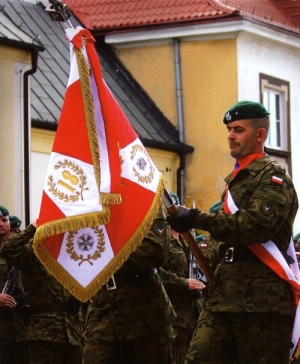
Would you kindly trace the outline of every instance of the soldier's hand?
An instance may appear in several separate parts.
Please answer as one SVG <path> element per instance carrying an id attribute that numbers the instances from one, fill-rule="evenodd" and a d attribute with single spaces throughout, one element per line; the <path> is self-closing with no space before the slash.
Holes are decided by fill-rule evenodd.
<path id="1" fill-rule="evenodd" d="M 206 287 L 204 283 L 196 279 L 190 278 L 188 280 L 189 285 L 188 288 L 190 290 L 201 290 L 205 288 Z"/>
<path id="2" fill-rule="evenodd" d="M 13 308 L 16 306 L 16 302 L 14 298 L 13 297 L 9 295 L 4 293 L 0 293 L 0 307 L 4 307 Z"/>
<path id="3" fill-rule="evenodd" d="M 177 207 L 179 211 L 175 214 L 167 214 L 167 221 L 173 230 L 174 230 L 180 233 L 186 232 L 192 229 L 194 226 L 196 215 L 199 211 L 198 209 L 188 209 L 182 206 L 178 205 Z"/>

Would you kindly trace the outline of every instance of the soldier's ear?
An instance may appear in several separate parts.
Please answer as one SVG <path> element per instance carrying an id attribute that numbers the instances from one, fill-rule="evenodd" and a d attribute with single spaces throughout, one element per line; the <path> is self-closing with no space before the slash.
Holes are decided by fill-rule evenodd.
<path id="1" fill-rule="evenodd" d="M 256 130 L 256 134 L 257 140 L 259 143 L 263 143 L 266 139 L 267 137 L 267 133 L 265 129 L 264 128 L 260 128 Z"/>

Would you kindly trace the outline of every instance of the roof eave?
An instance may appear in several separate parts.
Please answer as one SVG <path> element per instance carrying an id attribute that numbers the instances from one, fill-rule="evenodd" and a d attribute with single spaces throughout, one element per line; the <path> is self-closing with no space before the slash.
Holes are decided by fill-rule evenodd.
<path id="1" fill-rule="evenodd" d="M 34 50 L 43 51 L 45 50 L 44 46 L 31 43 L 28 43 L 20 41 L 10 39 L 6 37 L 0 37 L 0 44 L 12 47 L 26 50 L 30 51 Z"/>
<path id="2" fill-rule="evenodd" d="M 156 30 L 161 29 L 171 28 L 184 26 L 191 25 L 211 23 L 218 22 L 226 20 L 235 20 L 244 18 L 236 13 L 225 16 L 222 15 L 211 18 L 202 18 L 192 19 L 173 21 L 158 23 L 154 22 L 154 23 L 141 24 L 131 25 L 118 26 L 102 28 L 96 28 L 90 29 L 94 36 L 103 36 L 103 35 L 120 33 L 141 31 L 156 29 Z"/>

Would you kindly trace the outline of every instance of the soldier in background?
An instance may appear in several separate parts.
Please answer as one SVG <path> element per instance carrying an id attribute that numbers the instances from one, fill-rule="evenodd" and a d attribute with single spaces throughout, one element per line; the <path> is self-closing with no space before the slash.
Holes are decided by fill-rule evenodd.
<path id="1" fill-rule="evenodd" d="M 31 314 L 26 333 L 26 355 L 28 364 L 81 364 L 82 358 L 82 348 L 81 344 L 82 334 L 82 324 L 78 317 L 78 313 L 80 306 L 80 302 L 75 299 L 46 269 L 34 253 L 32 245 L 34 236 L 37 226 L 37 220 L 35 220 L 20 233 L 11 235 L 5 242 L 2 248 L 2 253 L 5 259 L 22 271 L 29 285 L 29 301 L 31 310 Z"/>
<path id="2" fill-rule="evenodd" d="M 176 363 L 181 363 L 185 356 L 191 340 L 200 312 L 201 303 L 196 302 L 202 299 L 201 290 L 205 288 L 204 283 L 200 281 L 196 263 L 193 259 L 188 245 L 181 235 L 171 229 L 170 232 L 170 256 L 168 260 L 163 266 L 158 269 L 159 274 L 176 313 L 176 317 L 173 323 L 173 326 L 176 332 L 175 345 Z M 175 205 L 180 205 L 178 196 L 174 193 L 169 193 Z"/>
<path id="3" fill-rule="evenodd" d="M 168 364 L 173 362 L 173 349 L 172 345 L 173 331 L 171 324 L 174 317 L 174 311 L 157 272 L 157 268 L 166 262 L 169 256 L 169 235 L 165 209 L 162 205 L 160 210 L 149 231 L 140 244 L 114 275 L 92 299 L 88 308 L 84 338 L 83 364 Z"/>
<path id="4" fill-rule="evenodd" d="M 25 357 L 24 354 L 25 326 L 21 316 L 19 313 L 20 302 L 9 293 L 13 293 L 13 286 L 16 286 L 17 291 L 22 291 L 23 289 L 19 274 L 13 271 L 14 268 L 10 265 L 0 251 L 0 331 L 0 364 L 24 364 Z M 0 248 L 2 247 L 5 237 L 9 231 L 10 227 L 9 216 L 9 212 L 4 206 L 0 206 Z M 11 282 L 9 285 L 8 278 Z"/>
<path id="5" fill-rule="evenodd" d="M 227 185 L 222 195 L 222 204 L 217 213 L 209 213 L 195 209 L 189 209 L 179 206 L 177 214 L 168 216 L 168 221 L 172 228 L 182 233 L 193 228 L 209 231 L 212 237 L 221 243 L 219 249 L 222 260 L 215 272 L 213 280 L 208 289 L 203 309 L 184 363 L 218 364 L 222 363 L 231 364 L 235 363 L 254 364 L 263 362 L 267 364 L 288 364 L 292 345 L 291 341 L 294 319 L 293 300 L 291 286 L 252 252 L 256 244 L 271 242 L 277 255 L 285 254 L 286 260 L 290 262 L 287 252 L 291 238 L 292 227 L 298 208 L 297 195 L 291 179 L 282 166 L 270 160 L 269 156 L 264 153 L 264 144 L 268 136 L 269 124 L 269 114 L 262 104 L 249 101 L 240 101 L 234 105 L 225 113 L 223 121 L 227 128 L 227 136 L 231 155 L 236 161 L 235 167 L 225 180 Z"/>
<path id="6" fill-rule="evenodd" d="M 7 239 L 10 235 L 14 233 L 18 233 L 21 232 L 21 220 L 16 216 L 10 215 L 9 218 L 10 224 L 10 228 L 8 232 L 5 236 L 5 239 Z"/>

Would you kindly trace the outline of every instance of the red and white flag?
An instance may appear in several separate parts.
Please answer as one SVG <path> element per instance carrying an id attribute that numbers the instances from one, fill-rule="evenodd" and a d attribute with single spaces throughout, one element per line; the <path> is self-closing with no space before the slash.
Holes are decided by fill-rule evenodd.
<path id="1" fill-rule="evenodd" d="M 299 267 L 293 241 L 291 238 L 287 252 L 287 253 L 292 259 L 294 263 L 288 264 L 280 251 L 274 242 L 270 241 L 260 244 L 259 243 L 248 245 L 247 246 L 255 255 L 271 269 L 281 278 L 290 284 L 293 293 L 294 301 L 295 315 L 293 331 L 291 340 L 294 345 L 290 352 L 291 358 L 295 351 L 300 351 L 300 300 L 299 302 L 300 294 L 300 274 Z M 232 214 L 236 213 L 240 209 L 236 206 L 228 187 L 227 189 L 224 204 L 224 212 Z"/>
<path id="2" fill-rule="evenodd" d="M 70 74 L 62 110 L 53 146 L 44 187 L 38 224 L 33 246 L 37 256 L 54 277 L 76 297 L 83 302 L 92 297 L 123 263 L 139 244 L 151 226 L 160 206 L 164 189 L 164 181 L 132 127 L 102 78 L 100 63 L 94 45 L 95 40 L 88 31 L 80 27 L 67 29 L 66 34 L 70 44 Z"/>

